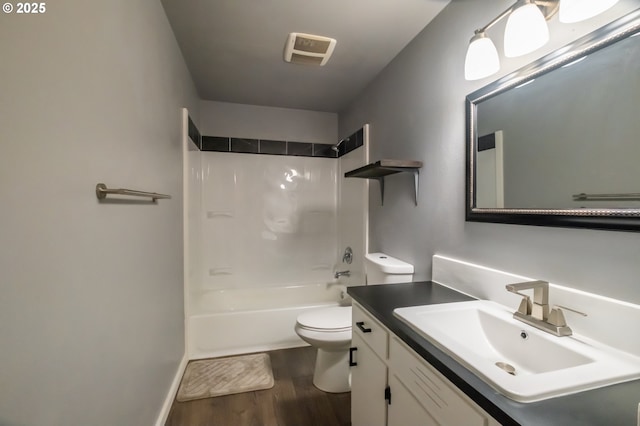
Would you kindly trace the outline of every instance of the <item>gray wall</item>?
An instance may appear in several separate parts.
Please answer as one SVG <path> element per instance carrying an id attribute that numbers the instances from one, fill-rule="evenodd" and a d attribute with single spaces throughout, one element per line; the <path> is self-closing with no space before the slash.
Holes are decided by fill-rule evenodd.
<path id="1" fill-rule="evenodd" d="M 65 1 L 48 2 L 45 15 L 0 14 L 0 200 L 0 268 L 1 274 L 0 317 L 0 425 L 149 425 L 155 421 L 184 352 L 183 295 L 181 106 L 198 107 L 195 90 L 159 0 Z M 161 200 L 156 204 L 99 204 L 93 191 L 98 181 L 114 187 L 128 187 L 171 194 L 172 200 Z"/>
<path id="2" fill-rule="evenodd" d="M 416 265 L 416 279 L 429 279 L 431 275 L 431 255 L 438 253 L 616 298 L 640 303 L 640 234 L 619 232 L 536 227 L 500 224 L 466 223 L 464 218 L 465 136 L 464 98 L 467 94 L 545 54 L 640 6 L 639 0 L 622 1 L 604 15 L 578 24 L 560 24 L 555 16 L 551 22 L 551 41 L 544 48 L 523 57 L 514 59 L 502 58 L 502 69 L 498 75 L 475 82 L 465 82 L 463 74 L 465 52 L 474 29 L 484 25 L 512 4 L 512 0 L 454 0 L 401 52 L 351 106 L 341 113 L 339 135 L 343 137 L 366 121 L 371 123 L 371 160 L 390 158 L 423 160 L 420 178 L 419 207 L 413 206 L 411 177 L 398 175 L 387 178 L 384 206 L 380 206 L 379 190 L 375 181 L 370 187 L 370 251 L 382 251 Z M 504 26 L 503 22 L 488 31 L 501 52 Z"/>
<path id="3" fill-rule="evenodd" d="M 338 114 L 325 112 L 251 105 L 211 101 L 200 101 L 200 130 L 203 135 L 246 138 L 282 140 L 302 142 L 333 144 L 338 143 Z"/>

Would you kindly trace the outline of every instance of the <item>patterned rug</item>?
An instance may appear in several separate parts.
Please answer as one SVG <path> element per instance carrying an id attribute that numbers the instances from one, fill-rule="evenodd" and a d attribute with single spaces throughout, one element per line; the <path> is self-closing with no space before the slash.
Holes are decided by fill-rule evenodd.
<path id="1" fill-rule="evenodd" d="M 269 355 L 263 353 L 223 358 L 193 361 L 188 364 L 178 391 L 176 399 L 181 402 L 192 400 L 266 389 L 274 387 L 274 380 Z"/>

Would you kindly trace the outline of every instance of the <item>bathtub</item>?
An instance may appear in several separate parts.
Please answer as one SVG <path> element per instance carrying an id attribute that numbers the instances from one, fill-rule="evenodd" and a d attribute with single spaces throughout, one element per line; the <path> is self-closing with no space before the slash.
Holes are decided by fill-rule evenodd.
<path id="1" fill-rule="evenodd" d="M 188 319 L 187 339 L 189 359 L 197 359 L 302 346 L 307 345 L 297 335 L 294 330 L 297 316 L 307 310 L 347 303 L 343 299 L 345 287 L 337 285 L 329 285 L 321 284 L 267 288 L 210 290 L 197 293 L 190 304 L 191 314 Z"/>

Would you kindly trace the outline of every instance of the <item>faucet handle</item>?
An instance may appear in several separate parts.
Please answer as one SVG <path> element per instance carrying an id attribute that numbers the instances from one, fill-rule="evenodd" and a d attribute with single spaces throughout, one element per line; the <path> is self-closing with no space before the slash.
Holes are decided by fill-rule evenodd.
<path id="1" fill-rule="evenodd" d="M 517 310 L 520 313 L 524 315 L 531 315 L 532 313 L 532 303 L 530 297 L 521 293 L 516 293 L 519 295 L 523 297 Z"/>
<path id="2" fill-rule="evenodd" d="M 518 308 L 516 311 L 523 315 L 531 315 L 532 313 L 533 307 L 530 296 L 521 292 L 517 290 L 517 284 L 515 285 L 507 285 L 506 287 L 507 291 L 511 292 L 518 295 L 522 297 L 522 299 Z M 529 284 L 527 283 L 519 283 L 522 284 Z"/>
<path id="3" fill-rule="evenodd" d="M 351 264 L 353 260 L 353 251 L 350 246 L 346 247 L 342 258 L 342 262 L 344 263 Z"/>
<path id="4" fill-rule="evenodd" d="M 560 327 L 565 327 L 567 324 L 562 309 L 569 311 L 579 314 L 583 316 L 587 316 L 587 314 L 583 312 L 564 306 L 560 305 L 554 305 L 554 308 L 550 311 L 548 322 L 553 325 Z"/>

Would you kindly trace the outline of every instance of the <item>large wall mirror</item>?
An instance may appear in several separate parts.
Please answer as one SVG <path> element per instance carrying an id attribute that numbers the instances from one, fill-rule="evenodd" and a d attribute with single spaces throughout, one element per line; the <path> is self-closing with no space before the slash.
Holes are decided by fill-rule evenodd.
<path id="1" fill-rule="evenodd" d="M 474 221 L 640 231 L 640 9 L 467 96 L 467 221 Z"/>

